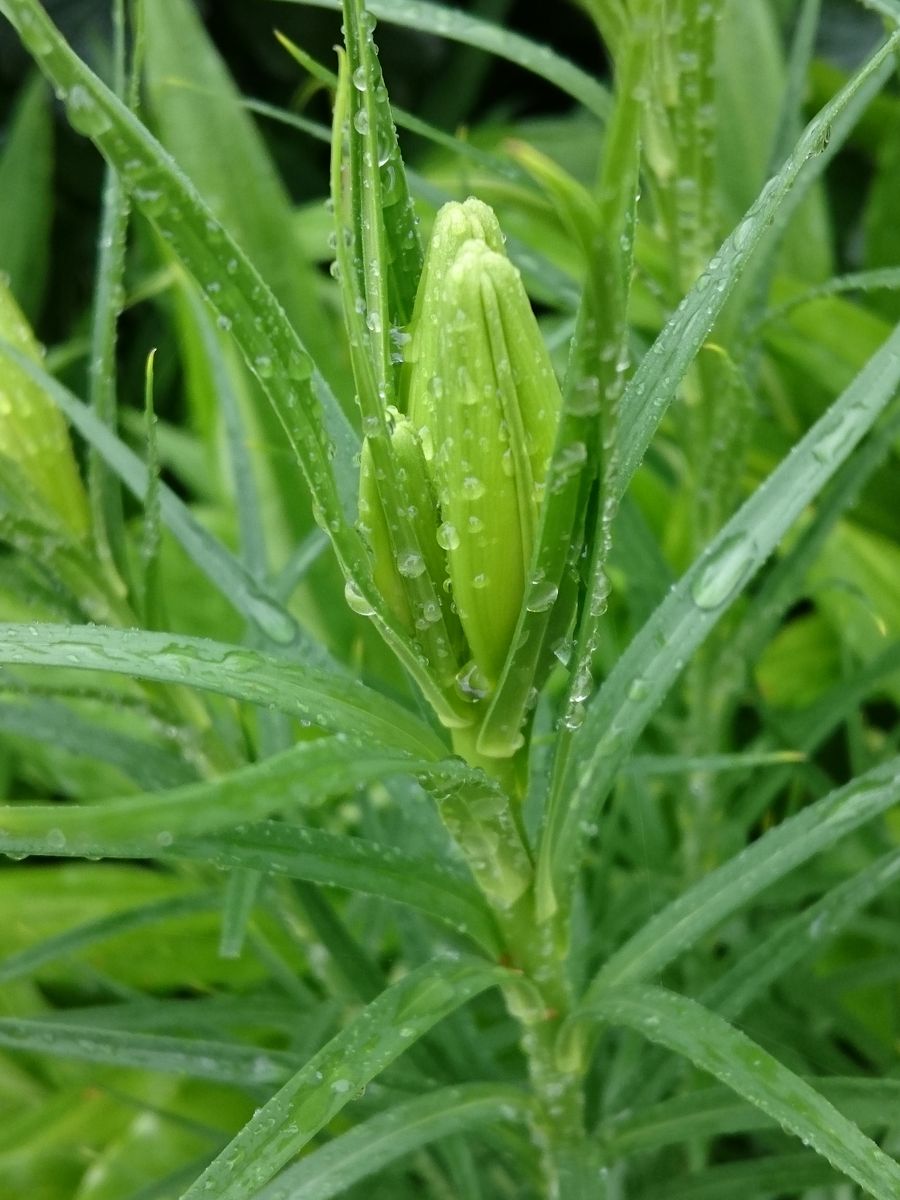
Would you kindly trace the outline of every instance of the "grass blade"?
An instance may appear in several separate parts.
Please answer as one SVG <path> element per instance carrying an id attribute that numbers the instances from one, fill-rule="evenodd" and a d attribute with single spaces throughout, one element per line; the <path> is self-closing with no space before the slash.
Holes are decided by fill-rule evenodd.
<path id="1" fill-rule="evenodd" d="M 633 1029 L 649 1040 L 669 1048 L 711 1074 L 761 1110 L 879 1200 L 895 1200 L 900 1188 L 900 1166 L 837 1110 L 824 1096 L 735 1028 L 694 1001 L 659 988 L 643 986 L 609 993 L 584 1013 L 594 1019 Z"/>

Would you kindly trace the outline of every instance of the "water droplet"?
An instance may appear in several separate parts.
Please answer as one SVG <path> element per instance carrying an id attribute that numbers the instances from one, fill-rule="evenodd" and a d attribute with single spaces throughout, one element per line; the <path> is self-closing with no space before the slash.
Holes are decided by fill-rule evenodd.
<path id="1" fill-rule="evenodd" d="M 166 202 L 161 190 L 152 187 L 138 186 L 132 189 L 133 198 L 142 211 L 149 217 L 161 215 L 166 207 Z"/>
<path id="2" fill-rule="evenodd" d="M 551 648 L 554 655 L 561 664 L 565 666 L 570 660 L 573 648 L 573 644 L 571 639 L 563 637 L 554 643 Z"/>
<path id="3" fill-rule="evenodd" d="M 355 114 L 353 120 L 353 125 L 356 131 L 362 135 L 366 135 L 369 130 L 369 119 L 367 111 L 362 107 Z"/>
<path id="4" fill-rule="evenodd" d="M 356 89 L 361 92 L 366 92 L 368 80 L 366 70 L 364 66 L 359 66 L 354 71 L 352 75 L 353 84 Z"/>
<path id="5" fill-rule="evenodd" d="M 344 591 L 345 600 L 353 612 L 365 617 L 370 617 L 375 614 L 375 610 L 359 589 L 355 582 L 351 580 L 347 580 L 345 584 Z"/>
<path id="6" fill-rule="evenodd" d="M 460 544 L 460 539 L 459 534 L 455 526 L 449 522 L 445 522 L 439 527 L 436 537 L 438 544 L 444 549 L 448 551 L 452 551 L 458 548 Z"/>
<path id="7" fill-rule="evenodd" d="M 467 499 L 473 500 L 481 498 L 485 494 L 486 488 L 484 482 L 476 476 L 468 476 L 463 479 L 462 490 Z"/>
<path id="8" fill-rule="evenodd" d="M 419 577 L 425 572 L 425 563 L 423 557 L 417 552 L 408 551 L 397 554 L 397 569 L 403 577 L 414 579 Z"/>
<path id="9" fill-rule="evenodd" d="M 254 361 L 254 367 L 257 375 L 261 378 L 266 379 L 271 378 L 274 372 L 274 366 L 271 358 L 267 355 L 258 355 Z"/>
<path id="10" fill-rule="evenodd" d="M 570 706 L 565 715 L 562 722 L 564 728 L 570 731 L 575 731 L 581 727 L 584 721 L 586 712 L 584 704 L 579 702 Z"/>
<path id="11" fill-rule="evenodd" d="M 65 849 L 67 842 L 66 836 L 61 829 L 53 828 L 46 833 L 45 844 L 47 850 L 53 852 L 58 852 Z"/>
<path id="12" fill-rule="evenodd" d="M 539 613 L 544 612 L 550 609 L 556 601 L 558 594 L 558 588 L 551 580 L 533 581 L 526 599 L 526 608 L 528 612 Z"/>
<path id="13" fill-rule="evenodd" d="M 490 689 L 487 679 L 474 661 L 466 665 L 456 676 L 456 684 L 461 695 L 467 699 L 474 701 L 484 699 L 489 693 Z"/>
<path id="14" fill-rule="evenodd" d="M 110 129 L 111 121 L 107 113 L 97 102 L 85 86 L 76 83 L 64 99 L 69 122 L 76 131 L 88 137 L 96 137 Z"/>
<path id="15" fill-rule="evenodd" d="M 754 568 L 757 549 L 753 540 L 745 534 L 737 534 L 725 540 L 720 547 L 707 557 L 691 587 L 691 593 L 695 603 L 702 609 L 714 609 L 725 603 L 748 577 Z"/>

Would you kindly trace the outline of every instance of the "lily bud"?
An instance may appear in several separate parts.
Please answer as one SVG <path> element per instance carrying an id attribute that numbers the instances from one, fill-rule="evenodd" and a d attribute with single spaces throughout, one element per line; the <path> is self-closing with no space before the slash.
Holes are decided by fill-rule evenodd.
<path id="1" fill-rule="evenodd" d="M 413 633 L 442 618 L 454 643 L 450 648 L 455 662 L 462 640 L 462 633 L 445 588 L 438 586 L 445 580 L 447 571 L 435 496 L 419 441 L 408 419 L 396 412 L 390 436 L 392 448 L 411 507 L 410 514 L 423 556 L 393 553 L 388 520 L 379 492 L 369 439 L 364 442 L 361 462 L 359 504 L 360 527 L 370 547 L 374 582 L 385 603 L 408 632 Z M 404 580 L 416 577 L 426 571 L 435 583 L 437 598 L 435 610 L 412 611 Z"/>
<path id="2" fill-rule="evenodd" d="M 39 384 L 17 363 L 6 356 L 0 374 L 0 454 L 11 460 L 26 483 L 66 529 L 79 538 L 88 532 L 88 506 L 64 418 Z M 7 287 L 0 281 L 0 338 L 22 354 L 36 362 L 40 362 L 40 350 L 28 325 Z"/>
<path id="3" fill-rule="evenodd" d="M 454 601 L 467 643 L 478 686 L 469 690 L 486 694 L 495 686 L 506 659 L 525 592 L 541 500 L 561 406 L 561 396 L 549 357 L 517 269 L 503 253 L 501 234 L 487 206 L 471 201 L 446 206 L 439 215 L 425 265 L 413 326 L 407 390 L 408 413 L 421 442 L 427 469 L 437 496 Z"/>

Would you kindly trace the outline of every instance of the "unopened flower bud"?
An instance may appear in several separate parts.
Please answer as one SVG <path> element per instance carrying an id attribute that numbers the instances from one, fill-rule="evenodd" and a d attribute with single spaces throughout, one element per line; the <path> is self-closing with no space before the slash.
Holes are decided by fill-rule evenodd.
<path id="1" fill-rule="evenodd" d="M 80 538 L 88 531 L 88 509 L 85 495 L 63 416 L 39 384 L 16 362 L 4 355 L 0 377 L 0 454 L 10 460 L 23 480 L 63 527 Z M 37 363 L 40 359 L 40 350 L 28 325 L 6 285 L 0 280 L 0 339 Z"/>
<path id="2" fill-rule="evenodd" d="M 408 516 L 416 535 L 416 547 L 395 546 L 390 531 L 390 524 L 381 499 L 369 439 L 364 442 L 361 464 L 359 507 L 360 525 L 371 550 L 374 582 L 385 603 L 410 634 L 443 619 L 455 644 L 450 648 L 455 655 L 460 649 L 462 637 L 458 619 L 452 611 L 447 590 L 441 585 L 447 580 L 447 566 L 443 546 L 448 533 L 439 523 L 436 499 L 427 471 L 422 449 L 408 419 L 395 413 L 390 438 L 399 473 L 410 505 Z M 412 610 L 404 580 L 416 578 L 427 571 L 435 586 L 434 609 Z"/>
<path id="3" fill-rule="evenodd" d="M 561 401 L 557 380 L 518 271 L 504 254 L 496 220 L 487 207 L 472 201 L 446 206 L 439 215 L 427 257 L 413 325 L 407 400 L 409 416 L 421 442 L 439 506 L 441 527 L 454 532 L 444 540 L 455 602 L 473 663 L 489 689 L 495 686 L 507 655 L 524 596 L 544 483 L 552 451 Z"/>

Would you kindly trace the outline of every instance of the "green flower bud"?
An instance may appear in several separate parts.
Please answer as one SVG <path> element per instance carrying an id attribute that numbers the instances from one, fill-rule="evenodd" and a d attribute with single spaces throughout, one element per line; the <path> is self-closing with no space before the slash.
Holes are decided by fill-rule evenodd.
<path id="1" fill-rule="evenodd" d="M 421 447 L 409 419 L 395 413 L 390 443 L 398 465 L 398 473 L 408 495 L 413 523 L 421 552 L 395 552 L 392 546 L 388 521 L 379 492 L 369 438 L 364 443 L 361 462 L 359 505 L 360 528 L 372 552 L 374 582 L 385 602 L 404 628 L 412 634 L 443 618 L 453 643 L 449 660 L 455 664 L 463 641 L 459 620 L 452 611 L 448 593 L 441 584 L 447 579 L 447 567 L 442 542 L 442 531 L 437 518 L 437 504 Z M 416 577 L 426 571 L 434 582 L 437 599 L 433 611 L 412 612 L 404 580 Z"/>
<path id="2" fill-rule="evenodd" d="M 16 363 L 6 356 L 0 372 L 0 454 L 12 461 L 28 485 L 67 530 L 80 538 L 88 531 L 88 506 L 64 419 L 44 390 Z M 40 362 L 40 350 L 28 325 L 7 287 L 0 281 L 0 339 L 36 362 Z"/>
<path id="3" fill-rule="evenodd" d="M 549 357 L 518 272 L 502 251 L 502 240 L 493 215 L 487 207 L 471 200 L 446 206 L 439 214 L 426 260 L 413 325 L 407 388 L 408 413 L 422 445 L 429 476 L 437 496 L 453 596 L 481 689 L 489 692 L 496 684 L 508 652 L 525 591 L 543 491 L 562 399 Z"/>

